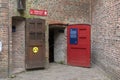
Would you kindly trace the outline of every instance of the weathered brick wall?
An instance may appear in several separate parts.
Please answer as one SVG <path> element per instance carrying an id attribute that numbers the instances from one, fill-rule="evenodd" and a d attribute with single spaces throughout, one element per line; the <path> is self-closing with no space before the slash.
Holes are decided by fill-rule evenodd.
<path id="1" fill-rule="evenodd" d="M 16 28 L 16 31 L 14 32 L 12 32 L 12 63 L 13 61 L 12 66 L 13 70 L 12 73 L 17 73 L 25 70 L 25 21 L 23 20 L 13 20 L 12 23 L 13 21 L 13 26 L 17 27 Z"/>
<path id="2" fill-rule="evenodd" d="M 8 26 L 9 28 L 8 21 L 9 21 L 8 16 L 8 0 L 0 0 L 0 41 L 3 43 L 2 52 L 0 52 L 0 78 L 3 77 L 7 76 L 8 68 Z"/>
<path id="3" fill-rule="evenodd" d="M 118 0 L 92 0 L 92 56 L 93 62 L 100 66 L 104 71 L 108 73 L 108 74 L 111 78 L 113 80 L 120 80 L 120 1 Z"/>
<path id="4" fill-rule="evenodd" d="M 44 0 L 26 0 L 26 9 L 25 14 L 21 15 L 27 18 L 31 18 L 33 17 L 46 19 L 49 23 L 71 23 L 69 24 L 78 23 L 76 24 L 81 23 L 90 23 L 90 0 L 46 0 L 48 1 Z M 29 11 L 30 9 L 46 10 L 48 11 L 48 16 L 43 17 L 31 15 L 30 16 Z M 16 0 L 12 0 L 10 1 L 11 5 L 11 6 L 12 15 L 10 16 L 18 16 L 20 15 L 17 10 L 17 4 Z"/>

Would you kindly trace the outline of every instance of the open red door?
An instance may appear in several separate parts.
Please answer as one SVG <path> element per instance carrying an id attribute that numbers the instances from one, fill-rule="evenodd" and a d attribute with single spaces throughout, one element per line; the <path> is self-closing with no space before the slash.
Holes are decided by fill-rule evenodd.
<path id="1" fill-rule="evenodd" d="M 90 39 L 90 25 L 84 24 L 79 24 L 77 25 L 69 25 L 67 28 L 67 61 L 68 65 L 78 66 L 89 67 L 90 67 L 91 62 L 90 58 L 91 56 L 90 51 L 91 53 L 91 49 L 90 45 L 91 47 L 90 42 L 91 44 Z"/>

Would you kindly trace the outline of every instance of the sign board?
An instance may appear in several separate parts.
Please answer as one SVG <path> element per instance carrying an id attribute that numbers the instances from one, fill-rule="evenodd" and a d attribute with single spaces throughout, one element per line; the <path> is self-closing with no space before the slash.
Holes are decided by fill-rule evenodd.
<path id="1" fill-rule="evenodd" d="M 70 44 L 77 44 L 78 42 L 78 29 L 74 28 L 71 28 L 70 31 Z"/>
<path id="2" fill-rule="evenodd" d="M 47 16 L 48 14 L 47 10 L 40 10 L 30 9 L 30 14 L 33 15 L 43 16 Z"/>

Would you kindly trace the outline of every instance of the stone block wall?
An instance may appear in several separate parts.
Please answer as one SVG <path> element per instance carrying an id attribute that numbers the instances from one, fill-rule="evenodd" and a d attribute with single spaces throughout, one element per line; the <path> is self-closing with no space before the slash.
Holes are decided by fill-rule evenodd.
<path id="1" fill-rule="evenodd" d="M 111 77 L 112 80 L 120 80 L 120 1 L 118 0 L 92 0 L 92 30 L 91 28 L 92 32 L 92 61 L 95 63 L 100 67 L 107 73 L 108 73 L 109 77 Z"/>
<path id="2" fill-rule="evenodd" d="M 8 13 L 9 9 L 8 4 L 8 0 L 0 0 L 0 41 L 1 41 L 3 45 L 2 50 L 2 52 L 0 52 L 0 79 L 2 77 L 6 77 L 8 72 L 8 34 L 9 20 L 9 14 Z"/>

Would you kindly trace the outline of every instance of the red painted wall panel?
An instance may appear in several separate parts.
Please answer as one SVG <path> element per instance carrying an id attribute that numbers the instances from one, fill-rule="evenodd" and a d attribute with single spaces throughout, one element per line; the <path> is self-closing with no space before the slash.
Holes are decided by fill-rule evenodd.
<path id="1" fill-rule="evenodd" d="M 91 61 L 91 40 L 90 40 L 91 38 L 90 25 L 84 24 L 78 24 L 76 25 L 69 25 L 67 28 L 67 63 L 70 65 L 77 66 L 90 67 Z M 77 35 L 77 37 L 77 39 L 74 38 L 76 38 L 76 36 L 74 35 Z M 78 34 L 73 34 L 76 33 L 77 31 L 77 33 Z M 75 40 L 76 40 L 77 41 L 73 41 Z"/>

